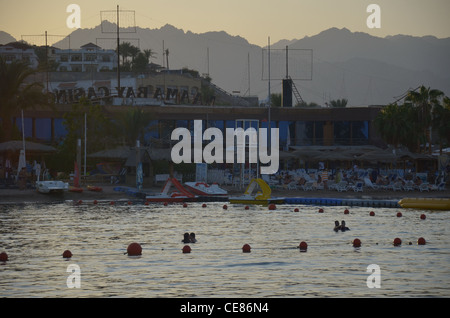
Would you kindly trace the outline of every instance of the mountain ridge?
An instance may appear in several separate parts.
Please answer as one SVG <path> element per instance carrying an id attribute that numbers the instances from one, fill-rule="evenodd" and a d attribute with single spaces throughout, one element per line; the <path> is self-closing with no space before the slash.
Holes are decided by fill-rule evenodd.
<path id="1" fill-rule="evenodd" d="M 271 49 L 283 49 L 288 45 L 290 50 L 311 49 L 313 53 L 312 80 L 306 81 L 295 81 L 296 86 L 300 88 L 303 99 L 308 102 L 315 102 L 323 105 L 331 99 L 348 98 L 350 106 L 373 104 L 386 104 L 394 101 L 395 96 L 399 96 L 408 90 L 423 85 L 439 89 L 450 95 L 450 49 L 450 38 L 438 38 L 430 35 L 418 37 L 405 35 L 393 35 L 382 38 L 363 32 L 353 32 L 345 28 L 330 28 L 312 36 L 306 36 L 301 39 L 283 39 L 271 45 Z M 262 99 L 267 98 L 268 82 L 262 79 L 263 58 L 262 53 L 264 48 L 251 43 L 243 37 L 230 35 L 225 31 L 211 31 L 203 33 L 196 33 L 179 29 L 169 24 L 154 29 L 137 27 L 135 34 L 122 34 L 121 38 L 139 46 L 141 50 L 150 49 L 157 53 L 153 63 L 163 64 L 163 49 L 169 49 L 169 65 L 172 70 L 187 67 L 197 70 L 201 73 L 209 73 L 215 84 L 229 92 L 236 91 L 258 96 Z M 99 25 L 90 29 L 78 29 L 71 33 L 70 40 L 71 48 L 77 48 L 89 42 L 97 43 L 104 48 L 108 43 L 114 49 L 116 41 L 114 34 L 103 34 Z M 273 79 L 271 83 L 271 93 L 281 93 L 281 79 Z M 283 72 L 283 60 L 273 64 L 277 71 Z M 60 46 L 68 45 L 64 40 L 59 42 Z"/>

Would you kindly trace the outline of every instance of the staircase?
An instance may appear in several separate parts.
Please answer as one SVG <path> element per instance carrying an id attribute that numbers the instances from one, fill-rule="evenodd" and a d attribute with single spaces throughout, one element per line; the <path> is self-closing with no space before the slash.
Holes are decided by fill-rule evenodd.
<path id="1" fill-rule="evenodd" d="M 294 96 L 296 99 L 298 104 L 303 104 L 304 102 L 304 101 L 301 96 L 294 82 L 290 76 L 289 77 L 289 78 L 292 82 L 292 89 Z"/>

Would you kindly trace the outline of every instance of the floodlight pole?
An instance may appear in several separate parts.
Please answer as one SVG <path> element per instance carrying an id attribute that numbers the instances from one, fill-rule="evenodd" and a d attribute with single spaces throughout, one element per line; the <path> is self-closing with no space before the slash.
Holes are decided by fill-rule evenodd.
<path id="1" fill-rule="evenodd" d="M 120 36 L 119 17 L 119 5 L 117 5 L 117 71 L 118 93 L 118 98 L 121 89 L 120 76 Z"/>

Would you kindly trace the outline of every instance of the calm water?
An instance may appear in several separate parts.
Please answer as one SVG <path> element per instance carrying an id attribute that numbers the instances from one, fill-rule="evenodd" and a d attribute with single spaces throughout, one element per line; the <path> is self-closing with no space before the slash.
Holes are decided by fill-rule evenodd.
<path id="1" fill-rule="evenodd" d="M 0 206 L 0 252 L 7 251 L 10 260 L 0 265 L 0 297 L 264 297 L 409 297 L 450 297 L 450 257 L 449 212 L 402 210 L 403 218 L 396 217 L 397 209 L 349 208 L 350 214 L 344 215 L 344 207 L 324 207 L 325 213 L 318 213 L 318 207 L 308 206 L 278 205 L 276 211 L 270 211 L 265 207 L 252 207 L 246 211 L 242 205 L 229 205 L 228 210 L 222 210 L 223 203 L 208 203 L 208 208 L 202 208 L 200 203 L 191 203 L 187 209 L 178 204 L 166 206 L 158 205 L 76 205 L 63 203 L 52 205 L 33 205 Z M 381 288 L 368 288 L 366 282 L 369 275 L 366 268 L 371 264 L 377 264 L 381 271 Z M 77 264 L 81 271 L 81 288 L 67 288 L 67 279 L 71 273 L 66 271 L 70 264 Z M 182 254 L 184 232 L 195 232 L 198 240 L 190 254 Z M 141 257 L 130 257 L 124 254 L 128 245 L 135 241 L 142 245 L 143 253 Z M 345 220 L 351 231 L 334 233 L 334 220 Z M 308 243 L 308 252 L 301 252 L 296 248 L 302 240 Z M 362 248 L 354 248 L 351 243 L 355 237 L 362 241 Z M 73 253 L 71 260 L 64 260 L 61 255 L 67 249 Z M 247 243 L 252 246 L 251 253 L 242 253 L 242 246 Z M 404 243 L 399 247 L 393 247 L 392 242 L 398 236 Z M 424 237 L 428 243 L 422 247 L 416 244 L 419 237 Z M 419 220 L 422 213 L 427 215 L 426 220 Z M 371 210 L 375 211 L 376 216 L 368 216 Z M 299 207 L 301 212 L 293 212 L 295 207 Z"/>

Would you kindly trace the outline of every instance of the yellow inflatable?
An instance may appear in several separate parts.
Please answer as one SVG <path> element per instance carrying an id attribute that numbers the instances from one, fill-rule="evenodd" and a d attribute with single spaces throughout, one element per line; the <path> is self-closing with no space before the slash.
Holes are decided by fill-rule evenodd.
<path id="1" fill-rule="evenodd" d="M 280 199 L 271 199 L 271 189 L 269 185 L 262 179 L 258 178 L 259 179 L 253 179 L 242 196 L 234 197 L 229 198 L 230 203 L 243 204 L 250 204 L 267 205 L 270 203 L 283 203 L 285 199 L 278 198 Z M 256 194 L 253 193 L 256 191 Z"/>
<path id="2" fill-rule="evenodd" d="M 403 208 L 410 208 L 430 210 L 450 210 L 450 199 L 440 198 L 404 198 L 397 203 Z"/>

